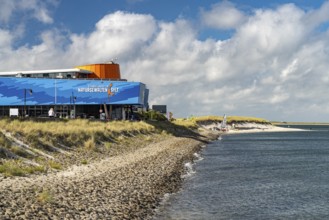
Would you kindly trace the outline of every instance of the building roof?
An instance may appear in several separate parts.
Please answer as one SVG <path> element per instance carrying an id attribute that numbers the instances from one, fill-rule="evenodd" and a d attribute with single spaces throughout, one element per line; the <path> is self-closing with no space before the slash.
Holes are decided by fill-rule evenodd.
<path id="1" fill-rule="evenodd" d="M 0 76 L 9 76 L 14 75 L 27 74 L 31 74 L 31 75 L 35 74 L 52 73 L 79 73 L 90 74 L 94 73 L 90 71 L 77 68 L 72 68 L 70 69 L 60 69 L 44 70 L 40 70 L 22 71 L 16 71 L 4 72 L 0 72 Z"/>

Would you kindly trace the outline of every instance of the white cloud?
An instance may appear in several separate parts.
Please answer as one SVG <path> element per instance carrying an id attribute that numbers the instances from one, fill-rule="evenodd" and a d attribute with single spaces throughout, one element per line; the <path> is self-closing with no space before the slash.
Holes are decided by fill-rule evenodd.
<path id="1" fill-rule="evenodd" d="M 225 41 L 213 39 L 198 40 L 198 30 L 192 22 L 179 18 L 172 22 L 158 21 L 151 15 L 129 13 L 120 11 L 106 15 L 95 24 L 95 29 L 89 34 L 76 34 L 54 29 L 42 32 L 40 44 L 14 48 L 12 31 L 4 29 L 0 30 L 0 65 L 3 70 L 12 70 L 17 68 L 18 60 L 21 68 L 26 69 L 57 68 L 67 68 L 88 63 L 103 62 L 116 58 L 121 65 L 121 75 L 129 80 L 145 82 L 150 89 L 150 104 L 167 104 L 169 110 L 174 112 L 174 117 L 194 115 L 251 115 L 276 120 L 329 120 L 329 111 L 327 97 L 329 90 L 328 64 L 329 56 L 329 30 L 318 30 L 328 23 L 329 5 L 328 0 L 318 9 L 305 11 L 293 4 L 282 5 L 273 9 L 258 9 L 248 15 L 243 14 L 231 4 L 227 2 L 216 5 L 209 11 L 202 11 L 202 19 L 209 19 L 209 25 L 218 28 L 236 28 L 233 36 Z M 214 17 L 219 10 L 226 7 L 230 9 L 231 17 L 227 15 L 224 23 L 214 25 Z M 3 21 L 10 18 L 3 16 Z"/>
<path id="2" fill-rule="evenodd" d="M 211 11 L 201 10 L 201 17 L 202 21 L 206 26 L 219 29 L 233 29 L 239 26 L 245 20 L 245 16 L 243 12 L 237 9 L 233 4 L 228 1 L 223 1 L 220 3 L 216 3 L 218 4 L 212 5 Z"/>
<path id="3" fill-rule="evenodd" d="M 298 60 L 296 59 L 292 61 L 293 62 L 289 64 L 282 72 L 280 77 L 284 80 L 293 74 L 295 74 L 293 73 L 297 70 L 298 66 L 297 67 L 298 63 Z"/>
<path id="4" fill-rule="evenodd" d="M 0 29 L 0 49 L 1 47 L 2 51 L 8 49 L 10 49 L 10 47 L 12 39 L 11 33 L 9 31 L 2 29 Z M 1 55 L 1 51 L 0 53 Z"/>
<path id="5" fill-rule="evenodd" d="M 44 9 L 46 8 L 42 8 L 38 10 L 37 9 L 34 13 L 34 16 L 35 18 L 43 23 L 49 24 L 53 23 L 53 19 L 52 18 L 49 14 L 48 10 Z"/>
<path id="6" fill-rule="evenodd" d="M 0 13 L 0 24 L 3 23 L 8 23 L 10 20 L 12 18 L 21 12 L 24 12 L 24 14 L 28 13 L 29 17 L 34 18 L 43 23 L 49 24 L 54 22 L 53 21 L 53 20 L 50 14 L 51 14 L 48 8 L 49 6 L 53 6 L 58 4 L 58 0 L 46 0 L 48 1 L 40 0 L 2 0 L 1 2 Z M 25 15 L 23 19 L 27 18 Z"/>
<path id="7" fill-rule="evenodd" d="M 13 10 L 14 10 L 15 6 L 15 1 L 11 0 L 6 0 L 1 2 L 0 13 L 0 23 L 3 22 L 7 23 L 10 18 L 11 15 Z"/>
<path id="8" fill-rule="evenodd" d="M 324 22 L 327 22 L 328 24 L 329 16 L 329 12 L 328 14 L 329 8 L 329 1 L 325 1 L 320 9 L 311 11 L 305 16 L 304 21 L 305 19 L 305 24 L 311 27 L 316 27 L 320 24 Z"/>
<path id="9" fill-rule="evenodd" d="M 153 17 L 149 15 L 145 15 L 126 13 L 119 11 L 104 17 L 97 23 L 94 31 L 88 35 L 78 35 L 74 34 L 70 37 L 72 42 L 69 47 L 68 54 L 69 57 L 76 57 L 78 62 L 84 63 L 85 62 L 106 62 L 116 58 L 132 59 L 140 54 L 141 47 L 151 39 L 156 30 L 156 23 Z"/>

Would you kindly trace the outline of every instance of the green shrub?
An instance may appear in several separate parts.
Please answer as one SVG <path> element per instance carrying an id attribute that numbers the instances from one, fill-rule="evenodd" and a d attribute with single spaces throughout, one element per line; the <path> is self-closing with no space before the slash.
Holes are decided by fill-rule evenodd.
<path id="1" fill-rule="evenodd" d="M 46 170 L 44 166 L 29 166 L 25 168 L 26 173 L 32 174 L 37 173 L 42 173 L 46 172 Z"/>
<path id="2" fill-rule="evenodd" d="M 139 113 L 140 117 L 146 120 L 153 120 L 162 121 L 166 121 L 167 119 L 165 115 L 157 111 L 151 110 L 149 110 L 149 111 L 141 113 Z"/>
<path id="3" fill-rule="evenodd" d="M 7 161 L 1 165 L 0 166 L 0 173 L 3 173 L 4 176 L 23 176 L 25 175 L 27 171 L 22 168 L 19 164 L 14 161 Z"/>
<path id="4" fill-rule="evenodd" d="M 105 142 L 104 145 L 104 147 L 108 150 L 111 148 L 112 144 L 111 142 Z"/>
<path id="5" fill-rule="evenodd" d="M 54 201 L 54 197 L 52 193 L 49 190 L 43 189 L 43 191 L 37 195 L 37 201 L 41 202 L 42 203 L 52 203 Z"/>
<path id="6" fill-rule="evenodd" d="M 58 170 L 62 169 L 62 168 L 61 164 L 55 161 L 52 160 L 51 159 L 48 163 L 51 168 Z"/>
<path id="7" fill-rule="evenodd" d="M 91 150 L 95 151 L 96 150 L 96 146 L 95 142 L 94 137 L 92 137 L 86 141 L 85 140 L 84 147 L 84 148 L 88 150 Z"/>
<path id="8" fill-rule="evenodd" d="M 0 147 L 2 147 L 9 148 L 11 144 L 11 143 L 1 132 L 0 135 Z"/>
<path id="9" fill-rule="evenodd" d="M 31 157 L 31 155 L 26 151 L 22 148 L 18 146 L 14 146 L 9 149 L 15 154 L 19 156 L 27 158 Z"/>

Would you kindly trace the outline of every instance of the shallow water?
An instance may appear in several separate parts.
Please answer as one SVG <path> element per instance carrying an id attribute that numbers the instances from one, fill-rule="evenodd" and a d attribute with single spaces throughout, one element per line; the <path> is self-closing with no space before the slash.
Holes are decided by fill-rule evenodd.
<path id="1" fill-rule="evenodd" d="M 204 158 L 193 165 L 193 172 L 188 175 L 181 191 L 169 197 L 159 209 L 159 212 L 155 219 L 329 219 L 329 126 L 313 126 L 305 128 L 309 131 L 301 132 L 264 133 L 226 135 L 219 140 L 208 145 L 200 154 Z"/>

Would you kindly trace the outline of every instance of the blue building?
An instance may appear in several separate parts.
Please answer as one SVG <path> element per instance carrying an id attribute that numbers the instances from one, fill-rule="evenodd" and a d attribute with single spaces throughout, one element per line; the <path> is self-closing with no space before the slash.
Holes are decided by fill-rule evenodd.
<path id="1" fill-rule="evenodd" d="M 121 76 L 118 64 L 112 63 L 107 64 L 94 64 L 83 66 L 84 70 L 79 68 L 50 70 L 32 71 L 0 72 L 0 116 L 7 116 L 15 114 L 22 116 L 46 117 L 50 108 L 53 108 L 57 117 L 85 117 L 99 118 L 100 114 L 104 113 L 108 119 L 124 119 L 129 118 L 134 108 L 148 108 L 148 90 L 145 84 L 138 82 L 131 82 L 121 79 Z"/>

